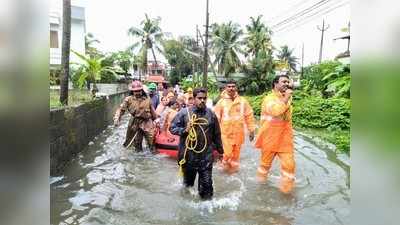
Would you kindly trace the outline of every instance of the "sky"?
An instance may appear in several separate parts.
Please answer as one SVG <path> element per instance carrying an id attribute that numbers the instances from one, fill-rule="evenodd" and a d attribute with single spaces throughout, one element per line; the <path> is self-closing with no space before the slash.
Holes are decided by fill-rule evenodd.
<path id="1" fill-rule="evenodd" d="M 174 38 L 183 35 L 190 35 L 194 37 L 197 24 L 203 33 L 206 13 L 206 0 L 151 0 L 141 1 L 119 0 L 74 0 L 86 8 L 86 31 L 93 33 L 100 42 L 97 46 L 100 50 L 107 52 L 120 50 L 124 49 L 135 41 L 132 37 L 128 37 L 127 31 L 131 26 L 140 27 L 140 23 L 145 17 L 146 12 L 151 18 L 161 17 L 161 27 L 164 32 L 171 32 Z M 346 27 L 350 20 L 350 4 L 344 4 L 349 0 L 325 0 L 326 4 L 306 15 L 315 15 L 294 22 L 281 31 L 282 27 L 275 29 L 272 37 L 273 45 L 277 47 L 287 45 L 294 50 L 294 55 L 301 59 L 301 47 L 304 42 L 304 65 L 318 61 L 321 32 L 317 29 L 317 25 L 322 26 L 322 18 L 330 25 L 324 36 L 324 44 L 323 59 L 331 59 L 341 52 L 345 51 L 347 47 L 347 41 L 341 40 L 333 41 L 333 39 L 343 35 L 341 28 Z M 321 0 L 278 0 L 274 1 L 268 0 L 209 0 L 210 23 L 234 22 L 239 24 L 243 30 L 250 20 L 250 16 L 255 17 L 262 15 L 263 20 L 267 25 L 271 26 L 280 22 L 311 6 Z M 341 2 L 345 5 L 335 9 Z M 331 11 L 324 15 L 318 15 L 328 11 Z"/>

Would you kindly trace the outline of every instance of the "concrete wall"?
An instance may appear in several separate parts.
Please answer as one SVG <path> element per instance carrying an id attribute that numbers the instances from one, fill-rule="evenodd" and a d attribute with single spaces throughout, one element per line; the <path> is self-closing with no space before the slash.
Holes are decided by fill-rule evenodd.
<path id="1" fill-rule="evenodd" d="M 71 160 L 73 156 L 82 151 L 94 137 L 103 131 L 108 125 L 112 123 L 112 118 L 115 111 L 126 95 L 127 97 L 127 92 L 110 95 L 106 98 L 102 98 L 71 108 L 50 110 L 49 132 L 50 142 L 50 175 L 53 176 L 61 174 L 66 164 Z"/>
<path id="2" fill-rule="evenodd" d="M 100 93 L 111 94 L 123 92 L 128 91 L 128 84 L 124 83 L 114 83 L 110 84 L 102 83 L 97 83 L 96 85 L 99 90 Z M 93 88 L 93 84 L 91 84 L 91 89 Z"/>

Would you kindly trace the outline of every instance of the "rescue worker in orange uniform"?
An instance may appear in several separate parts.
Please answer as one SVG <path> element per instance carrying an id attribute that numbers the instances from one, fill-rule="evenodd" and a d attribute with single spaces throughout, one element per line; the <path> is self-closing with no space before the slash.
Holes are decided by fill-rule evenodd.
<path id="1" fill-rule="evenodd" d="M 293 91 L 288 75 L 280 75 L 274 78 L 272 86 L 272 91 L 263 100 L 261 111 L 261 124 L 255 144 L 255 147 L 261 149 L 261 153 L 260 164 L 257 170 L 257 178 L 260 180 L 266 180 L 269 171 L 273 161 L 276 156 L 279 157 L 281 166 L 281 173 L 280 190 L 284 193 L 289 193 L 292 189 L 294 185 L 295 171 L 293 136 L 292 121 L 292 109 L 291 104 Z"/>
<path id="2" fill-rule="evenodd" d="M 244 142 L 244 125 L 246 125 L 249 135 L 250 141 L 253 141 L 255 133 L 255 127 L 253 114 L 253 110 L 247 100 L 238 94 L 235 81 L 231 80 L 226 85 L 225 89 L 221 94 L 221 98 L 214 107 L 214 111 L 220 123 L 222 142 L 223 140 L 224 154 L 222 164 L 225 171 L 230 172 L 234 172 L 238 171 L 240 164 L 239 162 L 241 147 Z"/>
<path id="3" fill-rule="evenodd" d="M 120 119 L 123 114 L 127 111 L 131 114 L 127 130 L 125 142 L 123 144 L 124 147 L 129 147 L 134 144 L 136 151 L 142 151 L 142 145 L 143 135 L 146 140 L 151 152 L 153 153 L 157 153 L 154 144 L 154 131 L 155 127 L 153 123 L 157 116 L 151 102 L 151 99 L 147 96 L 143 90 L 143 84 L 139 81 L 133 81 L 129 88 L 132 93 L 132 95 L 125 98 L 123 102 L 117 110 L 114 117 L 114 124 L 115 126 L 119 125 Z"/>

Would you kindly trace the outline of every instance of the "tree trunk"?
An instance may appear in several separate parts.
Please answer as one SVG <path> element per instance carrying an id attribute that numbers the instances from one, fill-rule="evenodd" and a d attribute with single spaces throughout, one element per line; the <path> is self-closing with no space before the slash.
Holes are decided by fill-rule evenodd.
<path id="1" fill-rule="evenodd" d="M 60 103 L 63 105 L 68 105 L 68 95 L 69 67 L 70 48 L 71 30 L 71 1 L 69 0 L 63 0 L 63 23 L 62 44 L 62 48 L 61 67 L 60 90 Z"/>
<path id="2" fill-rule="evenodd" d="M 157 65 L 157 61 L 154 50 L 151 46 L 151 48 L 152 53 L 155 63 L 156 67 Z"/>

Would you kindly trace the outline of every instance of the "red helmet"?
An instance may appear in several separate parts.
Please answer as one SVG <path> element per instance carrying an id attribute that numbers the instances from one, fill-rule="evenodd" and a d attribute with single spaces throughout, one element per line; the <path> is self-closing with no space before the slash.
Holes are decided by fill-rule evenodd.
<path id="1" fill-rule="evenodd" d="M 129 86 L 129 90 L 134 91 L 143 90 L 143 86 L 141 82 L 139 81 L 132 81 L 131 85 Z"/>

